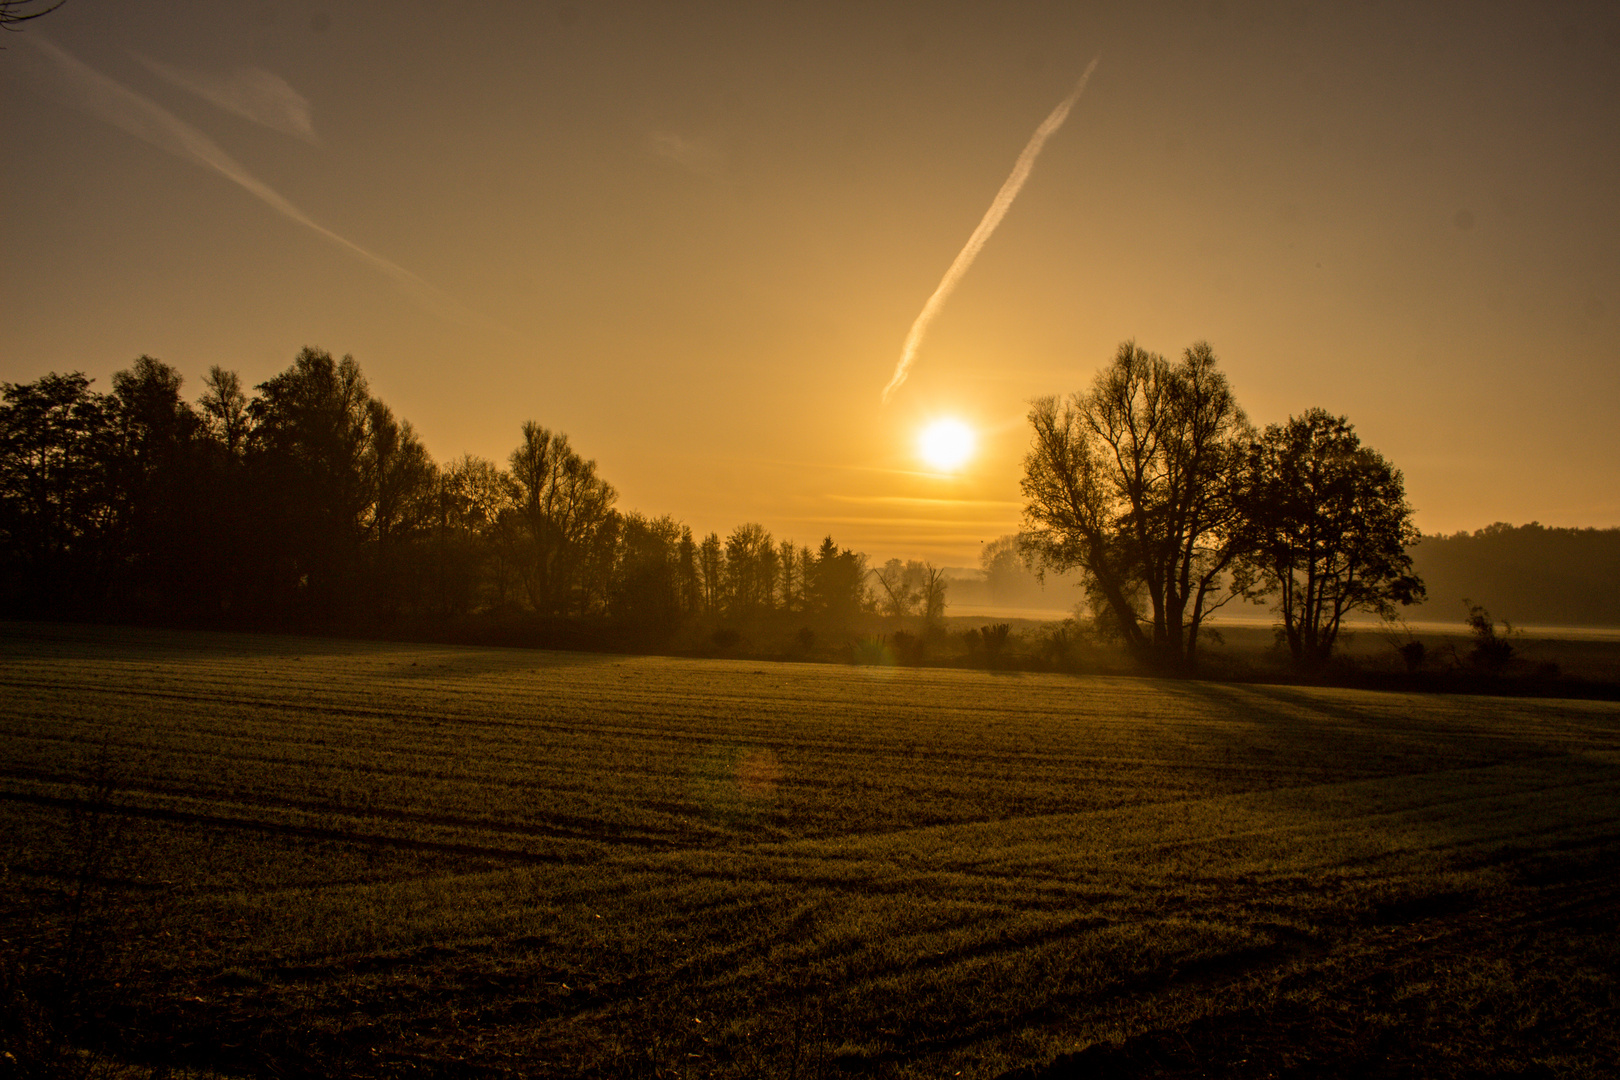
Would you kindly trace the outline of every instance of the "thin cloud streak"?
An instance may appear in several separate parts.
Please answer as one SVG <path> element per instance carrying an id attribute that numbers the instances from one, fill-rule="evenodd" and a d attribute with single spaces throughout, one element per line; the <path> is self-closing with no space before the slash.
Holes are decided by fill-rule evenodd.
<path id="1" fill-rule="evenodd" d="M 965 507 L 973 506 L 994 507 L 1022 507 L 1024 503 L 1014 500 L 962 499 L 901 496 L 864 496 L 829 493 L 823 496 L 833 501 L 857 503 Z"/>
<path id="2" fill-rule="evenodd" d="M 422 308 L 447 319 L 490 329 L 505 330 L 403 267 L 364 248 L 320 224 L 261 181 L 204 134 L 145 97 L 93 69 L 33 32 L 23 39 L 54 62 L 57 87 L 74 106 L 165 151 L 220 173 L 289 219 L 308 228 L 326 240 L 383 273 Z"/>
<path id="3" fill-rule="evenodd" d="M 928 471 L 884 466 L 780 458 L 746 457 L 750 464 L 800 470 L 812 470 L 879 474 L 886 476 L 914 477 L 935 480 L 943 478 L 954 478 L 954 475 Z M 691 453 L 682 455 L 693 460 L 728 462 L 738 460 L 738 454 Z"/>
<path id="4" fill-rule="evenodd" d="M 194 94 L 223 110 L 253 122 L 312 143 L 316 143 L 309 100 L 278 76 L 261 68 L 241 68 L 228 76 L 179 69 L 135 52 L 134 57 L 156 75 L 175 86 Z"/>
<path id="5" fill-rule="evenodd" d="M 944 528 L 971 529 L 981 532 L 988 528 L 1002 528 L 1009 519 L 1003 518 L 931 518 L 872 516 L 776 516 L 777 520 L 790 521 L 822 522 L 833 525 L 870 526 L 887 526 L 899 529 L 903 532 L 930 531 Z"/>
<path id="6" fill-rule="evenodd" d="M 1093 58 L 1069 96 L 1060 103 L 1037 129 L 1017 160 L 1011 173 L 998 192 L 978 226 L 954 261 L 912 325 L 893 376 L 882 392 L 882 401 L 886 404 L 897 389 L 906 381 L 917 351 L 930 324 L 995 230 L 1019 193 L 1046 141 L 1062 126 L 1070 110 L 1083 92 L 1100 58 Z"/>

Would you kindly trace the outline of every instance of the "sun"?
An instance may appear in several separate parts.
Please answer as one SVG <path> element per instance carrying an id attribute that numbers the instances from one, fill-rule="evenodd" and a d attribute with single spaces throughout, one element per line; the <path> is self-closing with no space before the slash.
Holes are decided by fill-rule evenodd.
<path id="1" fill-rule="evenodd" d="M 924 428 L 919 439 L 919 451 L 922 458 L 930 467 L 942 472 L 957 471 L 972 455 L 976 446 L 976 434 L 964 421 L 953 418 L 943 418 L 934 421 Z"/>

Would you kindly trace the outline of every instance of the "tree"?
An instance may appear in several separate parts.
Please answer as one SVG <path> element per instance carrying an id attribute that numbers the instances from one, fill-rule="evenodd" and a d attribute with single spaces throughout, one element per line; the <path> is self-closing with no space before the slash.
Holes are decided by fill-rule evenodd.
<path id="1" fill-rule="evenodd" d="M 891 558 L 883 566 L 871 571 L 881 590 L 880 605 L 885 614 L 899 621 L 911 614 L 917 601 L 915 592 L 907 578 L 905 564 L 899 558 Z"/>
<path id="2" fill-rule="evenodd" d="M 432 520 L 437 482 L 437 470 L 409 421 L 396 421 L 392 412 L 383 402 L 373 399 L 367 403 L 365 440 L 361 463 L 367 498 L 362 523 L 368 537 L 381 549 L 388 550 L 408 540 Z"/>
<path id="3" fill-rule="evenodd" d="M 66 0 L 0 0 L 0 26 L 7 30 L 18 30 L 16 24 L 38 18 L 55 10 L 63 4 Z"/>
<path id="4" fill-rule="evenodd" d="M 272 606 L 296 614 L 331 618 L 352 601 L 361 548 L 367 529 L 365 517 L 372 498 L 365 473 L 370 395 L 364 378 L 351 355 L 335 361 L 330 353 L 306 346 L 288 369 L 260 385 L 248 411 L 252 426 L 247 455 L 259 517 L 257 522 Z"/>
<path id="5" fill-rule="evenodd" d="M 1250 592 L 1255 596 L 1276 594 L 1282 633 L 1297 664 L 1317 666 L 1329 659 L 1346 614 L 1358 610 L 1393 618 L 1396 604 L 1406 605 L 1423 599 L 1424 589 L 1404 548 L 1419 538 L 1404 494 L 1403 476 L 1375 451 L 1362 446 L 1349 421 L 1315 408 L 1281 426 L 1271 425 L 1247 452 L 1241 504 L 1251 537 L 1247 560 L 1259 574 Z"/>
<path id="6" fill-rule="evenodd" d="M 702 593 L 703 581 L 699 565 L 699 547 L 689 526 L 682 525 L 676 551 L 677 578 L 682 611 L 689 616 L 699 612 L 703 605 Z"/>
<path id="7" fill-rule="evenodd" d="M 1008 534 L 987 543 L 980 551 L 980 565 L 990 601 L 994 604 L 1003 605 L 1014 604 L 1019 588 L 1028 578 L 1027 560 L 1023 547 L 1017 534 Z"/>
<path id="8" fill-rule="evenodd" d="M 584 604 L 587 562 L 597 550 L 597 533 L 613 525 L 613 505 L 618 495 L 613 487 L 597 475 L 595 461 L 583 459 L 570 447 L 566 434 L 553 433 L 533 421 L 523 424 L 523 442 L 510 456 L 511 474 L 519 489 L 515 512 L 526 547 L 520 562 L 530 599 L 536 611 L 546 614 L 567 614 Z"/>
<path id="9" fill-rule="evenodd" d="M 803 566 L 799 560 L 797 546 L 790 540 L 783 540 L 778 544 L 777 557 L 780 568 L 781 585 L 780 589 L 781 609 L 785 614 L 802 610 L 803 592 Z"/>
<path id="10" fill-rule="evenodd" d="M 433 524 L 437 512 L 438 470 L 409 422 L 396 420 L 391 410 L 380 400 L 370 399 L 366 411 L 366 436 L 361 465 L 368 500 L 362 518 L 369 556 L 373 612 L 390 617 L 402 607 L 430 604 L 419 541 Z"/>
<path id="11" fill-rule="evenodd" d="M 718 617 L 723 607 L 725 598 L 726 556 L 725 548 L 717 533 L 711 531 L 702 541 L 697 551 L 696 562 L 700 586 L 701 608 L 704 615 L 711 619 Z"/>
<path id="12" fill-rule="evenodd" d="M 846 626 L 869 608 L 869 599 L 865 582 L 868 574 L 865 557 L 848 549 L 839 549 L 830 535 L 825 537 L 815 554 L 802 560 L 805 571 L 807 612 L 833 626 Z"/>
<path id="13" fill-rule="evenodd" d="M 684 605 L 684 587 L 682 577 L 682 541 L 690 542 L 690 533 L 668 515 L 654 519 L 633 512 L 622 516 L 618 536 L 618 563 L 609 609 L 612 614 L 643 633 L 670 633 L 679 625 Z"/>
<path id="14" fill-rule="evenodd" d="M 899 621 L 910 615 L 920 613 L 926 627 L 937 628 L 943 619 L 948 582 L 943 571 L 932 564 L 916 560 L 903 561 L 892 557 L 881 568 L 871 571 L 880 588 L 879 603 L 885 612 Z"/>
<path id="15" fill-rule="evenodd" d="M 442 615 L 462 615 L 486 602 L 501 608 L 511 601 L 515 587 L 515 568 L 503 556 L 508 548 L 496 539 L 505 512 L 514 504 L 514 486 L 509 476 L 489 460 L 467 454 L 438 471 L 433 529 L 433 610 Z M 504 519 L 509 526 L 514 524 L 510 513 Z"/>
<path id="16" fill-rule="evenodd" d="M 1252 432 L 1208 344 L 1200 342 L 1185 350 L 1179 365 L 1126 341 L 1089 390 L 1060 405 L 1055 396 L 1035 400 L 1029 416 L 1034 435 L 1021 486 L 1025 499 L 1024 549 L 1042 569 L 1083 571 L 1089 589 L 1130 647 L 1164 666 L 1181 669 L 1194 664 L 1199 630 L 1206 617 L 1236 594 L 1222 586 L 1243 548 L 1242 523 L 1234 496 L 1243 447 Z"/>
<path id="17" fill-rule="evenodd" d="M 725 542 L 724 576 L 729 613 L 736 618 L 755 618 L 771 606 L 775 589 L 776 567 L 775 545 L 771 534 L 757 523 L 746 523 L 734 529 Z"/>
<path id="18" fill-rule="evenodd" d="M 213 365 L 204 381 L 205 391 L 199 403 L 207 430 L 214 440 L 233 458 L 242 454 L 251 426 L 248 401 L 241 388 L 240 377 L 235 373 Z"/>
<path id="19" fill-rule="evenodd" d="M 919 597 L 926 625 L 932 628 L 942 625 L 946 604 L 948 582 L 943 570 L 930 563 L 923 563 L 919 591 Z"/>
<path id="20" fill-rule="evenodd" d="M 1496 621 L 1487 609 L 1464 597 L 1462 603 L 1470 609 L 1465 621 L 1473 638 L 1473 644 L 1468 655 L 1469 663 L 1493 676 L 1499 675 L 1517 653 L 1512 641 L 1518 634 L 1511 622 L 1503 620 L 1500 631 Z"/>
<path id="21" fill-rule="evenodd" d="M 212 617 L 240 618 L 239 600 L 254 593 L 254 583 L 266 578 L 261 556 L 267 551 L 266 508 L 263 491 L 254 489 L 248 457 L 252 425 L 251 404 L 236 373 L 214 364 L 203 379 L 203 391 L 194 410 L 199 425 L 194 497 L 198 518 L 189 523 L 195 562 L 193 573 L 193 608 Z"/>
<path id="22" fill-rule="evenodd" d="M 63 602 L 83 598 L 98 576 L 109 518 L 104 463 L 113 434 L 113 408 L 104 395 L 93 392 L 83 373 L 49 374 L 30 384 L 0 383 L 0 549 L 3 553 L 5 598 L 30 614 L 63 613 Z"/>
<path id="23" fill-rule="evenodd" d="M 144 354 L 128 369 L 115 373 L 110 403 L 114 432 L 102 469 L 110 492 L 111 545 L 119 564 L 112 584 L 125 610 L 172 616 L 182 608 L 205 604 L 202 568 L 210 561 L 208 517 L 213 508 L 203 503 L 204 422 L 181 396 L 182 376 L 172 367 Z"/>

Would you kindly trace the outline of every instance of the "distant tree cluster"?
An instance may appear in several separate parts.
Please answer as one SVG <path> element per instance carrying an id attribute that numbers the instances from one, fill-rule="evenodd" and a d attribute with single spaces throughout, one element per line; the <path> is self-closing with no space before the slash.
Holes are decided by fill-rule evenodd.
<path id="1" fill-rule="evenodd" d="M 1568 528 L 1547 527 L 1535 522 L 1520 526 L 1499 522 L 1472 532 L 1424 536 L 1412 551 L 1415 564 L 1427 584 L 1431 607 L 1438 609 L 1431 618 L 1452 618 L 1465 597 L 1484 597 L 1490 608 L 1519 623 L 1550 625 L 1620 625 L 1620 529 Z"/>
<path id="2" fill-rule="evenodd" d="M 877 585 L 877 601 L 882 612 L 900 622 L 910 617 L 921 618 L 925 628 L 936 629 L 942 625 L 946 603 L 948 583 L 943 570 L 923 561 L 913 560 L 903 561 L 895 557 L 873 572 Z"/>
<path id="3" fill-rule="evenodd" d="M 147 355 L 113 377 L 111 393 L 97 393 L 83 374 L 51 374 L 29 384 L 0 384 L 0 608 L 15 616 L 137 619 L 288 628 L 359 627 L 505 613 L 601 622 L 654 635 L 671 633 L 689 620 L 740 621 L 790 617 L 819 625 L 842 625 L 870 609 L 864 558 L 825 539 L 816 550 L 780 541 L 754 523 L 698 540 L 677 520 L 618 510 L 616 491 L 561 433 L 527 422 L 505 466 L 471 455 L 443 464 L 434 463 L 411 426 L 372 394 L 355 360 L 306 347 L 286 370 L 246 393 L 236 373 L 213 367 L 195 404 L 186 402 L 179 373 Z"/>
<path id="4" fill-rule="evenodd" d="M 1036 400 L 1029 417 L 1034 433 L 1021 484 L 1026 503 L 1023 551 L 1044 568 L 1081 571 L 1097 621 L 1135 651 L 1164 668 L 1187 669 L 1195 662 L 1200 628 L 1210 613 L 1236 597 L 1274 597 L 1282 637 L 1301 666 L 1327 661 L 1348 612 L 1388 613 L 1424 596 L 1405 548 L 1417 539 L 1400 472 L 1374 451 L 1362 446 L 1347 420 L 1317 409 L 1257 432 L 1240 409 L 1209 345 L 1198 342 L 1176 364 L 1126 341 L 1087 392 Z"/>

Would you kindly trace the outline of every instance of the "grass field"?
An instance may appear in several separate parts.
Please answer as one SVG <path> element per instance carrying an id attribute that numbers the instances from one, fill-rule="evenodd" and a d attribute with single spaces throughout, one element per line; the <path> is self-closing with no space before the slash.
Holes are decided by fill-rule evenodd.
<path id="1" fill-rule="evenodd" d="M 20 1058 L 250 1076 L 780 1076 L 1403 1075 L 1611 1076 L 1620 1052 L 1620 705 L 1611 702 L 1431 696 L 1147 679 L 654 658 L 8 624 L 0 627 L 0 778 L 8 1051 Z M 60 1039 L 91 1055 L 60 1057 Z"/>

